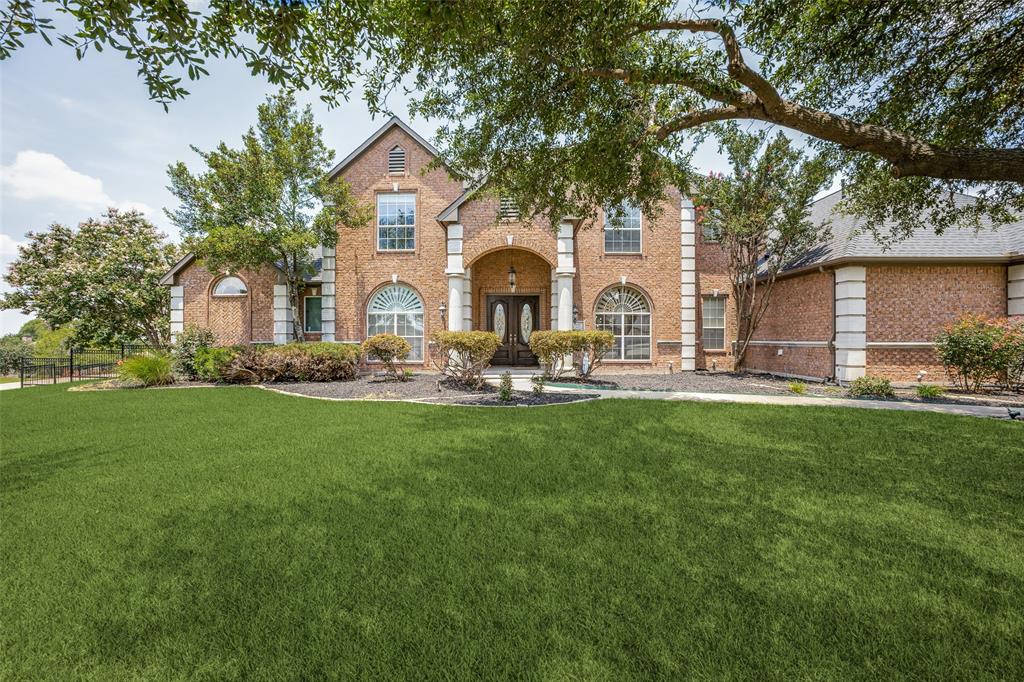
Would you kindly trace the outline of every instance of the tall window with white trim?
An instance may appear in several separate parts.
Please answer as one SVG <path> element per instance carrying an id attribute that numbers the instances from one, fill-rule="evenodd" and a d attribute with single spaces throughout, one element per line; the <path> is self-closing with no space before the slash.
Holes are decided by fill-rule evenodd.
<path id="1" fill-rule="evenodd" d="M 400 336 L 410 343 L 412 350 L 408 360 L 419 361 L 423 360 L 424 332 L 424 306 L 418 294 L 408 287 L 400 284 L 393 284 L 380 289 L 370 300 L 367 313 L 367 335 L 371 336 L 382 333 L 390 333 Z"/>
<path id="2" fill-rule="evenodd" d="M 306 296 L 304 299 L 304 331 L 311 333 L 322 333 L 322 300 L 321 296 Z"/>
<path id="3" fill-rule="evenodd" d="M 617 207 L 611 207 L 605 210 L 604 233 L 604 249 L 606 253 L 614 253 L 637 254 L 641 253 L 642 227 L 642 215 L 639 208 L 627 204 Z"/>
<path id="4" fill-rule="evenodd" d="M 618 286 L 607 290 L 598 301 L 595 311 L 596 316 L 595 325 L 598 330 L 609 331 L 615 335 L 615 346 L 605 355 L 606 359 L 615 360 L 649 360 L 651 356 L 651 316 L 649 303 L 644 295 L 636 289 L 626 286 Z"/>
<path id="5" fill-rule="evenodd" d="M 702 337 L 705 350 L 725 350 L 725 332 L 726 296 L 704 296 L 702 300 Z"/>
<path id="6" fill-rule="evenodd" d="M 382 251 L 409 251 L 415 249 L 415 229 L 416 195 L 412 193 L 383 193 L 377 195 L 377 235 L 378 249 Z"/>

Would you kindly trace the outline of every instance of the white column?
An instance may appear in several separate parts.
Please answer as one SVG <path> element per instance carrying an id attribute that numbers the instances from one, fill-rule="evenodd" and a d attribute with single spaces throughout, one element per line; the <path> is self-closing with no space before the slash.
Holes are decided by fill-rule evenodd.
<path id="1" fill-rule="evenodd" d="M 1008 296 L 1007 305 L 1007 314 L 1011 316 L 1024 315 L 1024 264 L 1009 265 L 1007 272 L 1007 292 Z"/>
<path id="2" fill-rule="evenodd" d="M 170 333 L 171 343 L 176 343 L 178 335 L 183 332 L 184 326 L 184 287 L 179 285 L 170 287 Z"/>
<path id="3" fill-rule="evenodd" d="M 692 201 L 684 197 L 681 202 L 681 311 L 681 348 L 680 371 L 692 371 L 696 369 L 696 347 L 697 329 L 696 322 L 697 300 L 697 286 L 695 252 L 696 248 L 696 215 Z"/>
<path id="4" fill-rule="evenodd" d="M 472 306 L 472 290 L 471 269 L 466 268 L 463 280 L 463 301 L 462 305 L 463 313 L 463 320 L 462 329 L 468 331 L 473 329 Z"/>
<path id="5" fill-rule="evenodd" d="M 561 223 L 558 228 L 557 245 L 556 289 L 557 295 L 557 330 L 573 330 L 573 281 L 575 273 L 574 260 L 574 244 L 573 229 L 571 223 Z"/>
<path id="6" fill-rule="evenodd" d="M 293 316 L 293 312 L 289 301 L 287 284 L 278 284 L 274 286 L 274 344 L 283 344 L 288 343 L 291 339 Z"/>
<path id="7" fill-rule="evenodd" d="M 551 268 L 550 291 L 550 330 L 559 330 L 558 321 L 558 284 L 556 272 L 558 268 Z"/>
<path id="8" fill-rule="evenodd" d="M 838 382 L 848 382 L 866 375 L 866 268 L 862 266 L 850 266 L 835 269 L 835 306 L 836 360 L 835 375 Z"/>
<path id="9" fill-rule="evenodd" d="M 445 271 L 448 281 L 447 327 L 449 331 L 462 331 L 464 323 L 464 313 L 463 309 L 465 288 L 465 271 L 463 265 L 463 226 L 459 224 L 450 224 L 447 229 L 447 267 Z"/>
<path id="10" fill-rule="evenodd" d="M 321 271 L 321 293 L 322 325 L 321 340 L 325 342 L 334 342 L 336 338 L 336 251 L 334 247 L 323 246 L 322 250 Z"/>

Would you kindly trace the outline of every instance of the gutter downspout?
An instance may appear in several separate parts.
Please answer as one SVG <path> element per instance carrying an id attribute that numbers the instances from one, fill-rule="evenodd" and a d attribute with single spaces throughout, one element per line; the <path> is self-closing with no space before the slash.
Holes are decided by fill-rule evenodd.
<path id="1" fill-rule="evenodd" d="M 827 379 L 835 384 L 836 378 L 835 374 L 836 360 L 836 338 L 837 334 L 836 325 L 836 280 L 835 269 L 832 268 L 827 271 L 831 274 L 832 287 L 831 306 L 831 323 L 832 329 L 828 344 L 831 362 L 831 374 Z M 823 273 L 827 272 L 823 266 L 819 266 L 818 270 Z"/>

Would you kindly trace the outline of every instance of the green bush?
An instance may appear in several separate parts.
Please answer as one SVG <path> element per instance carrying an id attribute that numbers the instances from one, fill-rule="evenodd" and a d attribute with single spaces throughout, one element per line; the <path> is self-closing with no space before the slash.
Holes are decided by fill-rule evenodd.
<path id="1" fill-rule="evenodd" d="M 513 398 L 513 385 L 511 373 L 507 371 L 501 375 L 498 394 L 500 402 L 510 402 Z"/>
<path id="2" fill-rule="evenodd" d="M 935 399 L 940 397 L 944 394 L 944 390 L 941 386 L 932 384 L 918 384 L 916 387 L 917 396 L 923 399 Z"/>
<path id="3" fill-rule="evenodd" d="M 1024 390 L 1024 320 L 1015 322 L 1004 318 L 993 322 L 998 328 L 998 334 L 994 347 L 996 371 L 996 379 L 1006 390 Z"/>
<path id="4" fill-rule="evenodd" d="M 33 354 L 33 348 L 32 344 L 23 340 L 19 334 L 11 334 L 0 338 L 0 375 L 7 375 L 19 373 L 23 359 L 31 358 Z"/>
<path id="5" fill-rule="evenodd" d="M 864 397 L 891 398 L 895 397 L 895 393 L 889 380 L 881 377 L 865 376 L 856 379 L 851 383 L 847 393 L 853 397 Z"/>
<path id="6" fill-rule="evenodd" d="M 351 344 L 321 343 L 291 343 L 279 346 L 250 346 L 202 349 L 197 352 L 197 364 L 201 378 L 232 383 L 259 383 L 301 381 L 312 381 L 316 382 L 353 380 L 357 376 L 360 354 L 358 346 Z"/>
<path id="7" fill-rule="evenodd" d="M 538 396 L 543 394 L 545 386 L 544 382 L 544 378 L 541 376 L 535 376 L 531 378 L 532 385 L 533 383 L 532 389 L 533 393 Z"/>
<path id="8" fill-rule="evenodd" d="M 181 334 L 177 336 L 176 342 L 171 352 L 174 364 L 174 371 L 181 377 L 191 381 L 197 380 L 200 376 L 196 364 L 196 351 L 214 346 L 216 342 L 216 336 L 212 331 L 193 324 L 185 325 L 185 327 Z"/>
<path id="9" fill-rule="evenodd" d="M 477 388 L 483 384 L 483 373 L 488 367 L 495 352 L 501 344 L 501 340 L 494 332 L 476 331 L 443 331 L 434 334 L 432 338 L 437 347 L 436 362 L 441 373 L 463 384 Z"/>
<path id="10" fill-rule="evenodd" d="M 371 336 L 362 343 L 362 349 L 368 359 L 376 359 L 382 363 L 387 373 L 397 380 L 404 381 L 405 377 L 404 373 L 399 372 L 398 364 L 405 360 L 412 351 L 411 345 L 403 338 L 394 334 L 384 333 Z"/>
<path id="11" fill-rule="evenodd" d="M 789 383 L 788 387 L 790 392 L 796 394 L 801 395 L 806 393 L 807 387 L 803 382 L 798 381 L 794 381 Z"/>
<path id="12" fill-rule="evenodd" d="M 167 385 L 173 382 L 172 362 L 169 355 L 162 353 L 146 353 L 126 358 L 118 364 L 118 377 L 123 380 L 140 382 L 145 386 L 154 386 Z"/>
<path id="13" fill-rule="evenodd" d="M 999 325 L 983 316 L 975 315 L 967 315 L 947 326 L 935 341 L 938 354 L 948 373 L 956 385 L 965 390 L 977 392 L 986 381 L 993 380 L 1000 374 L 1000 355 L 996 349 L 1004 332 Z"/>
<path id="14" fill-rule="evenodd" d="M 604 354 L 614 345 L 614 334 L 606 331 L 539 331 L 532 334 L 529 341 L 531 350 L 539 359 L 544 367 L 545 375 L 551 378 L 558 378 L 570 369 L 564 361 L 568 358 L 573 359 L 577 376 L 587 377 L 600 365 Z"/>
<path id="15" fill-rule="evenodd" d="M 198 378 L 207 381 L 220 381 L 225 380 L 225 370 L 240 352 L 240 347 L 211 347 L 197 349 L 194 356 L 194 366 Z"/>

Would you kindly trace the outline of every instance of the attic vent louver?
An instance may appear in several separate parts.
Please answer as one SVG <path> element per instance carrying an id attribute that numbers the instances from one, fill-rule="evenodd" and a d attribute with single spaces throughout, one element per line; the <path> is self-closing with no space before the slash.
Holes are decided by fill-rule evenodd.
<path id="1" fill-rule="evenodd" d="M 515 220 L 519 218 L 519 211 L 512 198 L 504 196 L 500 198 L 499 214 L 500 218 Z"/>
<path id="2" fill-rule="evenodd" d="M 396 146 L 389 151 L 388 158 L 388 173 L 393 175 L 398 174 L 404 174 L 405 172 L 406 157 L 405 150 Z"/>

